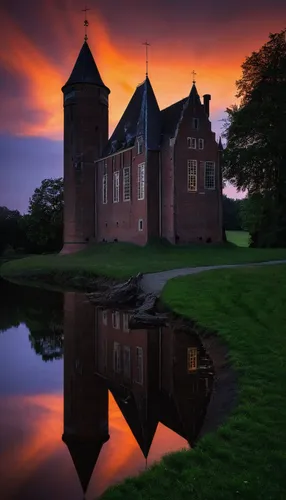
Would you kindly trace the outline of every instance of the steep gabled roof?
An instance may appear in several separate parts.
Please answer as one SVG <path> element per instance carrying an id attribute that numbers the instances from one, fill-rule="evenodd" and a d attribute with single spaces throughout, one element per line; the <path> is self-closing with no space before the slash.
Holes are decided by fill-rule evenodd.
<path id="1" fill-rule="evenodd" d="M 85 83 L 97 85 L 101 87 L 105 87 L 109 91 L 103 82 L 96 64 L 88 44 L 85 40 L 75 64 L 71 74 L 68 80 L 62 89 L 69 85 L 72 85 L 81 83 Z"/>
<path id="2" fill-rule="evenodd" d="M 152 442 L 159 422 L 155 407 L 155 405 L 145 401 L 146 407 L 140 407 L 140 409 L 132 392 L 129 392 L 128 398 L 126 398 L 126 390 L 121 393 L 121 389 L 113 384 L 109 386 L 115 400 L 140 448 L 145 458 L 147 459 Z"/>
<path id="3" fill-rule="evenodd" d="M 109 140 L 106 147 L 103 152 L 103 157 L 133 146 L 135 142 L 136 137 L 142 136 L 146 142 L 148 149 L 159 149 L 160 145 L 160 135 L 161 131 L 160 118 L 160 112 L 156 98 L 148 76 L 145 81 L 137 87 L 126 109 Z"/>
<path id="4" fill-rule="evenodd" d="M 184 104 L 187 102 L 188 96 L 161 111 L 162 130 L 162 134 L 169 137 L 174 137 L 176 128 L 181 116 Z"/>

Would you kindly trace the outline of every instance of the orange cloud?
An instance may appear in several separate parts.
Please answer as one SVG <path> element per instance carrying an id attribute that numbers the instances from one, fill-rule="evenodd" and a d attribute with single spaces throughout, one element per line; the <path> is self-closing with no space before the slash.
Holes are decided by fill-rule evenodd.
<path id="1" fill-rule="evenodd" d="M 78 7 L 74 8 L 72 1 L 66 2 L 64 16 L 56 0 L 46 0 L 41 7 L 41 14 L 44 24 L 41 44 L 34 42 L 4 11 L 0 12 L 0 29 L 6 45 L 0 48 L 0 64 L 11 74 L 11 79 L 16 78 L 22 82 L 18 95 L 6 98 L 3 107 L 5 119 L 0 126 L 2 130 L 19 135 L 39 136 L 55 139 L 62 139 L 63 129 L 63 116 L 61 88 L 70 74 L 83 38 L 83 30 L 79 22 Z M 180 23 L 167 30 L 168 23 L 159 17 L 156 21 L 156 29 L 152 28 L 153 38 L 150 54 L 150 76 L 160 107 L 163 108 L 187 95 L 192 85 L 192 70 L 196 69 L 199 94 L 212 93 L 211 111 L 215 114 L 222 113 L 226 107 L 235 101 L 235 81 L 240 75 L 240 66 L 246 56 L 267 40 L 269 20 L 263 11 L 256 25 L 251 24 L 247 18 L 242 21 L 235 16 L 225 26 L 212 24 L 211 19 L 206 19 L 205 23 L 195 23 L 189 35 L 186 30 L 186 21 L 182 25 L 184 36 L 180 34 Z M 129 37 L 125 26 L 121 29 L 112 25 L 97 11 L 93 9 L 89 14 L 89 42 L 105 84 L 111 89 L 110 102 L 110 133 L 120 118 L 136 86 L 145 78 L 145 53 L 141 40 Z M 271 18 L 273 31 L 280 30 L 276 11 Z M 54 54 L 50 48 L 51 36 L 58 50 Z M 165 32 L 167 36 L 156 39 L 157 27 L 159 33 Z"/>

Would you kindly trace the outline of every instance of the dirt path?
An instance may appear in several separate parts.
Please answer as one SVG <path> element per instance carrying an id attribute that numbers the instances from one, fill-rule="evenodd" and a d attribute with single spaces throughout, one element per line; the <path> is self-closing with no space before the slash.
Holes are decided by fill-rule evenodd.
<path id="1" fill-rule="evenodd" d="M 149 293 L 151 292 L 159 296 L 164 286 L 169 279 L 180 276 L 184 276 L 188 275 L 195 274 L 205 271 L 219 269 L 240 267 L 253 266 L 265 265 L 286 264 L 286 259 L 281 261 L 269 261 L 265 262 L 244 264 L 222 265 L 206 266 L 200 267 L 186 268 L 176 269 L 154 273 L 148 273 L 143 276 L 141 284 L 142 288 L 145 293 Z"/>

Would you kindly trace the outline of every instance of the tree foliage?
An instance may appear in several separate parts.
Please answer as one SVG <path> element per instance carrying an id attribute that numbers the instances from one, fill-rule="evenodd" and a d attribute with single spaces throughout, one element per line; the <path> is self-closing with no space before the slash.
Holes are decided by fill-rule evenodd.
<path id="1" fill-rule="evenodd" d="M 244 200 L 228 198 L 227 196 L 223 195 L 223 224 L 225 230 L 242 230 L 242 223 L 240 215 L 241 210 Z"/>
<path id="2" fill-rule="evenodd" d="M 249 196 L 249 203 L 245 205 L 244 210 L 249 209 L 249 226 L 254 245 L 267 246 L 286 246 L 286 227 L 284 214 L 286 210 L 286 120 L 286 29 L 279 33 L 270 34 L 268 42 L 246 59 L 242 66 L 242 78 L 236 82 L 237 88 L 237 96 L 240 100 L 240 104 L 228 108 L 224 135 L 227 140 L 227 147 L 224 154 L 224 162 L 223 173 L 224 177 L 239 189 L 248 190 Z"/>
<path id="3" fill-rule="evenodd" d="M 37 250 L 46 252 L 59 250 L 62 245 L 63 223 L 63 178 L 56 179 L 47 179 L 43 180 L 40 187 L 35 189 L 34 193 L 29 202 L 28 214 L 24 216 L 22 222 L 27 234 L 28 239 Z"/>
<path id="4" fill-rule="evenodd" d="M 11 210 L 4 206 L 0 207 L 0 256 L 5 251 L 11 249 L 15 250 L 21 247 L 25 246 L 25 234 L 21 225 L 21 219 L 22 217 L 19 211 L 15 210 Z"/>

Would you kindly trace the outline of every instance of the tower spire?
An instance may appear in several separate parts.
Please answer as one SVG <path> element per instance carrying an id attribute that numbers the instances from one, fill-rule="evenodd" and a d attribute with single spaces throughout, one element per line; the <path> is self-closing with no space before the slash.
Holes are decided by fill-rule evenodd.
<path id="1" fill-rule="evenodd" d="M 145 45 L 146 49 L 146 77 L 148 77 L 148 63 L 149 65 L 148 57 L 149 53 L 148 55 L 148 49 L 150 45 L 150 43 L 148 43 L 147 41 L 142 44 Z"/>
<path id="2" fill-rule="evenodd" d="M 89 8 L 85 7 L 85 9 L 81 9 L 83 10 L 81 11 L 85 13 L 84 24 L 85 30 L 85 34 L 84 38 L 85 42 L 88 40 L 87 31 L 87 29 L 89 25 L 89 23 L 87 19 L 87 11 L 92 10 Z"/>
<path id="3" fill-rule="evenodd" d="M 196 79 L 195 78 L 197 74 L 195 71 L 195 70 L 192 71 L 193 79 L 193 84 L 197 83 L 196 82 Z"/>

